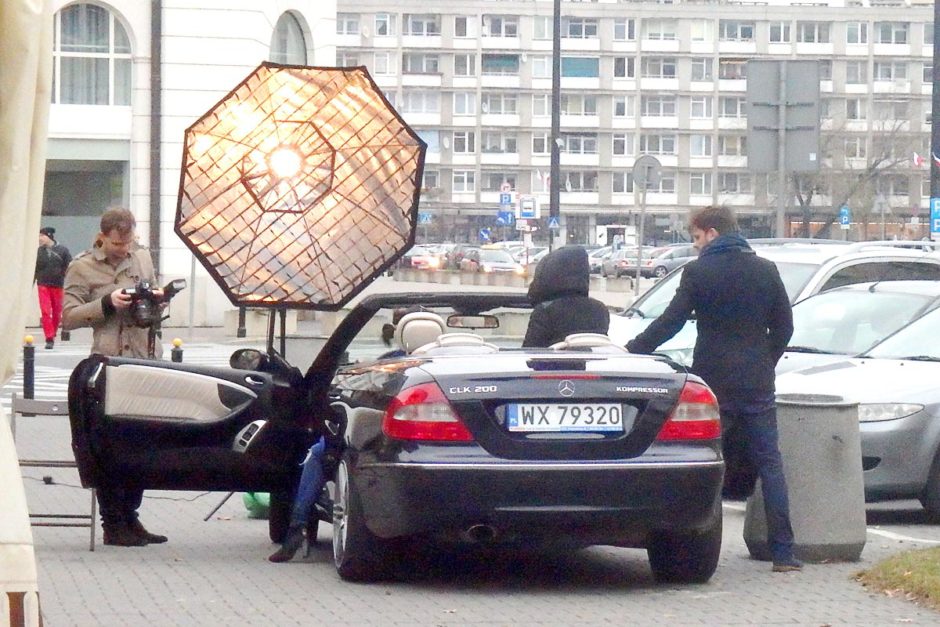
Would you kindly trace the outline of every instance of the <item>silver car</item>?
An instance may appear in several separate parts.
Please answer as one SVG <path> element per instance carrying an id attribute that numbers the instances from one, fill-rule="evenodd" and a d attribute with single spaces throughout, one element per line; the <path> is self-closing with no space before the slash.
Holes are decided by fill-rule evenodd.
<path id="1" fill-rule="evenodd" d="M 859 418 L 866 501 L 915 498 L 920 500 L 932 521 L 940 522 L 940 387 L 940 333 L 940 310 L 935 309 L 914 321 L 860 356 L 823 366 L 794 371 L 778 376 L 776 384 L 778 394 L 817 394 L 836 395 L 859 404 Z"/>

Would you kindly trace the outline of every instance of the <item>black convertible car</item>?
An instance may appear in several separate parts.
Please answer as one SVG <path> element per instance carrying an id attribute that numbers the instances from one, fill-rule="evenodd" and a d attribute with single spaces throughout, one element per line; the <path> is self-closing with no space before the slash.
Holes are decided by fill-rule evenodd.
<path id="1" fill-rule="evenodd" d="M 387 575 L 386 567 L 415 538 L 470 544 L 582 547 L 597 544 L 646 548 L 653 573 L 659 581 L 702 582 L 711 578 L 719 560 L 722 526 L 720 495 L 723 471 L 717 402 L 701 380 L 666 358 L 630 355 L 601 335 L 581 334 L 545 349 L 518 349 L 530 305 L 524 293 L 462 293 L 369 295 L 345 316 L 304 375 L 273 351 L 237 350 L 228 369 L 92 355 L 76 367 L 68 389 L 74 450 L 84 486 L 95 486 L 102 475 L 116 473 L 145 489 L 271 491 L 271 538 L 282 540 L 300 462 L 310 444 L 324 434 L 329 444 L 324 467 L 329 480 L 322 517 L 332 522 L 334 561 L 341 577 L 363 581 Z M 396 326 L 397 353 L 388 356 L 378 335 L 396 308 L 412 309 Z"/>

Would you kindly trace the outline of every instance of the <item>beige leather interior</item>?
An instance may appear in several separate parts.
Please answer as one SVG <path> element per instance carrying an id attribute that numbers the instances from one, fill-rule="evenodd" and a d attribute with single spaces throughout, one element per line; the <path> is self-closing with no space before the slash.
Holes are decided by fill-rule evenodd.
<path id="1" fill-rule="evenodd" d="M 396 328 L 396 340 L 406 353 L 411 354 L 418 348 L 434 341 L 446 331 L 446 326 L 442 318 L 434 312 L 412 312 L 402 317 Z"/>
<path id="2" fill-rule="evenodd" d="M 147 366 L 126 364 L 118 366 L 108 366 L 106 372 L 105 414 L 111 416 L 146 418 L 150 420 L 157 419 L 200 421 L 215 421 L 231 413 L 231 409 L 219 400 L 219 386 L 224 386 L 241 393 L 247 400 L 258 397 L 253 391 L 240 385 L 203 375 Z"/>

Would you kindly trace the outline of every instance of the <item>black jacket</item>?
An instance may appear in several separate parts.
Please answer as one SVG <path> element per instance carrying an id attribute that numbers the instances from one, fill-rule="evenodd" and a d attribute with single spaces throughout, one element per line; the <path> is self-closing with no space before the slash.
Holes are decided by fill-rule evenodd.
<path id="1" fill-rule="evenodd" d="M 37 255 L 34 279 L 39 285 L 55 287 L 63 287 L 65 274 L 72 257 L 67 248 L 61 245 L 55 244 L 49 247 L 39 246 Z"/>
<path id="2" fill-rule="evenodd" d="M 533 280 L 529 287 L 528 295 L 534 306 L 522 347 L 546 347 L 563 340 L 569 334 L 582 332 L 607 333 L 609 324 L 609 313 L 607 307 L 601 302 L 588 296 L 590 277 L 590 271 L 587 253 L 582 246 L 564 246 L 547 255 L 538 263 Z"/>
<path id="3" fill-rule="evenodd" d="M 774 392 L 775 365 L 782 355 L 793 332 L 792 311 L 788 296 L 777 269 L 771 261 L 758 257 L 743 238 L 737 235 L 722 235 L 703 249 L 700 257 L 684 266 L 679 288 L 667 309 L 643 332 L 627 344 L 627 349 L 634 353 L 650 353 L 680 330 L 684 323 L 694 313 L 697 320 L 697 341 L 694 349 L 692 371 L 702 377 L 717 393 L 754 392 Z"/>

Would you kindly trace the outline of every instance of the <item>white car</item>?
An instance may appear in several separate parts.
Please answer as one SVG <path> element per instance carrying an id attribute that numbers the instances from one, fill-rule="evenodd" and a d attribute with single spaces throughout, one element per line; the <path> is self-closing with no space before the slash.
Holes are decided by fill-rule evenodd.
<path id="1" fill-rule="evenodd" d="M 796 303 L 814 294 L 833 288 L 856 283 L 892 280 L 940 280 L 940 254 L 920 248 L 897 248 L 893 242 L 866 242 L 855 244 L 826 241 L 811 243 L 804 241 L 778 240 L 774 244 L 758 240 L 752 243 L 756 253 L 775 262 L 792 303 Z M 635 337 L 666 309 L 678 288 L 683 269 L 681 266 L 652 287 L 621 313 L 611 316 L 609 335 L 617 344 L 624 344 Z M 663 344 L 657 351 L 685 365 L 690 365 L 697 334 L 695 321 L 690 319 L 675 336 Z"/>

